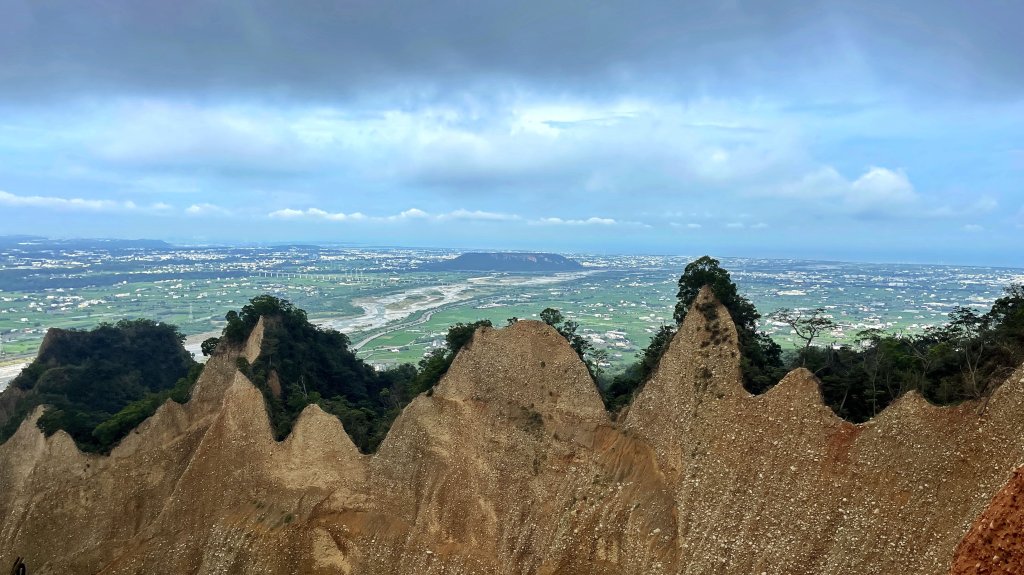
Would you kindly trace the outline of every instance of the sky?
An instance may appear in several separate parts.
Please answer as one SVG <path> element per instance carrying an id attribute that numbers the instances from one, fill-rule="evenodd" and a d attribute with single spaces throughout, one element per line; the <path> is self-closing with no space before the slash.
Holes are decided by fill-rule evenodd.
<path id="1" fill-rule="evenodd" d="M 834 1 L 452 1 L 96 0 L 0 0 L 0 235 L 151 238 L 190 243 L 307 241 L 375 245 L 802 258 L 1024 266 L 1024 16 L 1018 0 Z"/>

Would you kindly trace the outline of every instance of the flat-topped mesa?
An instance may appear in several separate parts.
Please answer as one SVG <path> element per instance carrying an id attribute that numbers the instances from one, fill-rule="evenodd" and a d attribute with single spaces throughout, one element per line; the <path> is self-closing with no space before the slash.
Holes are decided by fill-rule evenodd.
<path id="1" fill-rule="evenodd" d="M 550 326 L 538 321 L 522 320 L 502 329 L 481 328 L 476 331 L 471 342 L 460 351 L 449 370 L 435 390 L 434 395 L 443 399 L 481 401 L 499 405 L 513 405 L 530 409 L 543 413 L 558 413 L 584 419 L 606 419 L 606 415 L 596 387 L 585 365 L 563 336 Z"/>

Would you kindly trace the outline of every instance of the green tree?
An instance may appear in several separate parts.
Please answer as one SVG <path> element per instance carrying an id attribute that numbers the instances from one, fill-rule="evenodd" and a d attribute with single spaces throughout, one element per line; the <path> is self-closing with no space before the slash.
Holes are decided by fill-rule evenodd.
<path id="1" fill-rule="evenodd" d="M 610 356 L 609 352 L 604 348 L 592 350 L 590 354 L 590 360 L 594 367 L 593 370 L 595 376 L 599 381 L 604 372 L 604 368 L 603 364 L 607 363 Z"/>
<path id="2" fill-rule="evenodd" d="M 593 376 L 594 370 L 592 363 L 587 356 L 593 348 L 592 344 L 585 338 L 581 335 L 577 333 L 579 326 L 578 322 L 571 320 L 567 320 L 559 310 L 554 308 L 546 308 L 539 314 L 542 321 L 548 325 L 554 328 L 566 339 L 577 354 L 585 363 Z"/>
<path id="3" fill-rule="evenodd" d="M 47 405 L 47 409 L 39 420 L 39 426 L 47 434 L 65 430 L 83 451 L 108 452 L 125 434 L 150 415 L 168 398 L 186 397 L 201 368 L 183 346 L 184 336 L 175 326 L 144 319 L 119 321 L 115 324 L 104 323 L 89 331 L 51 329 L 47 336 L 47 345 L 40 349 L 38 357 L 11 384 L 11 390 L 19 392 L 10 416 L 0 422 L 0 442 L 4 441 L 36 406 Z"/>
<path id="4" fill-rule="evenodd" d="M 216 350 L 220 340 L 216 337 L 208 338 L 201 343 L 201 351 L 204 356 L 209 356 L 213 355 Z"/>
<path id="5" fill-rule="evenodd" d="M 458 323 L 450 327 L 445 337 L 446 344 L 445 348 L 437 348 L 419 362 L 419 373 L 412 379 L 410 387 L 410 394 L 414 396 L 425 391 L 431 392 L 450 367 L 459 351 L 471 341 L 476 330 L 482 327 L 492 327 L 491 320 L 481 320 L 471 323 Z"/>
<path id="6" fill-rule="evenodd" d="M 737 328 L 741 358 L 741 366 L 745 388 L 752 393 L 762 393 L 777 383 L 784 374 L 781 347 L 767 335 L 757 330 L 757 325 L 760 315 L 754 305 L 740 294 L 728 271 L 721 267 L 719 261 L 706 255 L 687 265 L 679 281 L 678 302 L 675 308 L 674 317 L 679 325 L 683 322 L 703 285 L 709 286 L 716 297 L 728 311 Z"/>
<path id="7" fill-rule="evenodd" d="M 557 309 L 549 307 L 540 312 L 539 316 L 541 320 L 548 325 L 557 328 L 564 320 L 562 313 Z"/>
<path id="8" fill-rule="evenodd" d="M 652 338 L 647 346 L 639 355 L 638 360 L 612 379 L 602 392 L 602 398 L 607 409 L 612 412 L 617 412 L 630 403 L 635 395 L 643 386 L 653 373 L 672 340 L 677 330 L 674 325 L 663 325 Z"/>
<path id="9" fill-rule="evenodd" d="M 787 324 L 804 344 L 801 356 L 805 356 L 814 339 L 823 333 L 834 329 L 838 326 L 827 313 L 824 308 L 817 308 L 805 313 L 787 308 L 780 308 L 767 316 L 772 320 Z"/>
<path id="10" fill-rule="evenodd" d="M 983 362 L 991 344 L 991 316 L 983 315 L 970 308 L 958 306 L 949 315 L 950 321 L 943 330 L 943 338 L 950 342 L 958 353 L 964 391 L 969 398 L 976 399 L 982 397 L 986 392 L 990 381 L 987 380 Z"/>
<path id="11" fill-rule="evenodd" d="M 728 271 L 721 267 L 719 261 L 706 255 L 686 265 L 678 283 L 677 303 L 674 312 L 674 318 L 678 324 L 682 324 L 702 287 L 709 286 L 716 297 L 729 312 L 734 323 L 739 327 L 753 331 L 756 327 L 760 315 L 753 304 L 740 294 Z"/>

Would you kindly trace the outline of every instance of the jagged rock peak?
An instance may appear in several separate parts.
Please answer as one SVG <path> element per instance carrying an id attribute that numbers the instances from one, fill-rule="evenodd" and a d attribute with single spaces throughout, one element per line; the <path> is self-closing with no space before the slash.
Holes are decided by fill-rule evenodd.
<path id="1" fill-rule="evenodd" d="M 243 355 L 250 363 L 255 362 L 260 355 L 265 328 L 265 321 L 262 315 L 257 322 L 247 340 L 243 350 Z"/>
<path id="2" fill-rule="evenodd" d="M 557 331 L 535 321 L 476 332 L 432 396 L 420 395 L 400 416 L 376 456 L 360 456 L 335 418 L 308 406 L 284 443 L 273 440 L 262 396 L 235 367 L 243 345 L 212 357 L 189 404 L 164 406 L 114 458 L 77 454 L 66 437 L 43 438 L 32 417 L 0 451 L 0 566 L 24 556 L 32 573 L 276 573 L 630 575 L 669 573 L 773 574 L 868 573 L 936 574 L 947 571 L 965 531 L 975 524 L 957 556 L 960 573 L 1020 573 L 1006 566 L 1019 528 L 1020 473 L 1007 486 L 1007 479 L 1024 461 L 1024 370 L 1000 390 L 983 415 L 976 404 L 938 410 L 914 400 L 861 426 L 839 420 L 822 406 L 812 374 L 796 369 L 771 392 L 753 398 L 741 390 L 736 333 L 725 310 L 704 290 L 621 428 L 607 420 L 585 367 Z"/>
<path id="3" fill-rule="evenodd" d="M 597 389 L 585 365 L 565 339 L 553 328 L 539 321 L 523 320 L 501 329 L 483 327 L 477 330 L 471 342 L 461 350 L 434 393 L 440 398 L 514 404 L 539 411 L 562 411 L 584 417 L 605 418 L 603 406 Z"/>
<path id="4" fill-rule="evenodd" d="M 326 413 L 317 404 L 309 404 L 300 414 L 291 432 L 285 440 L 285 446 L 295 453 L 314 452 L 323 455 L 335 456 L 340 460 L 355 460 L 365 457 L 360 453 L 350 437 L 345 431 L 341 422 L 336 416 Z"/>
<path id="5" fill-rule="evenodd" d="M 694 446 L 687 444 L 695 426 L 723 411 L 722 402 L 746 398 L 748 394 L 742 389 L 737 331 L 728 312 L 708 288 L 703 288 L 693 303 L 683 323 L 669 345 L 653 374 L 636 397 L 626 416 L 624 426 L 627 432 L 634 433 L 651 444 L 665 472 L 673 477 L 685 472 Z"/>
<path id="6" fill-rule="evenodd" d="M 637 396 L 626 419 L 629 427 L 643 426 L 643 420 L 655 421 L 666 418 L 677 421 L 682 414 L 694 415 L 699 406 L 709 399 L 721 399 L 727 395 L 738 396 L 747 395 L 742 387 L 740 369 L 740 356 L 737 331 L 726 308 L 718 301 L 710 288 L 704 286 L 691 306 L 682 325 L 674 336 L 653 375 Z"/>
<path id="7" fill-rule="evenodd" d="M 237 359 L 242 356 L 250 363 L 254 362 L 260 354 L 264 332 L 265 320 L 261 317 L 242 347 L 228 346 L 220 346 L 217 352 L 210 357 L 194 387 L 188 404 L 190 413 L 194 415 L 207 415 L 218 409 L 226 392 L 233 382 L 237 371 Z"/>
<path id="8" fill-rule="evenodd" d="M 771 388 L 764 394 L 766 398 L 787 402 L 796 405 L 814 405 L 828 410 L 821 393 L 820 380 L 810 371 L 802 366 L 791 371 L 776 385 Z"/>

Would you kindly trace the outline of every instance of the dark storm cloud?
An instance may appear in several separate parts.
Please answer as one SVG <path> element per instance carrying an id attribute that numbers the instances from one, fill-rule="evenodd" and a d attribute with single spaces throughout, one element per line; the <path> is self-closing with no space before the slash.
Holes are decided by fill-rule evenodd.
<path id="1" fill-rule="evenodd" d="M 495 80 L 531 88 L 629 91 L 641 83 L 646 90 L 725 93 L 757 92 L 810 81 L 800 75 L 812 72 L 814 81 L 833 82 L 848 78 L 852 67 L 882 83 L 949 95 L 993 96 L 1018 95 L 1024 83 L 1024 48 L 1018 34 L 1022 10 L 1015 0 L 974 2 L 828 2 L 788 1 L 613 2 L 526 0 L 517 2 L 409 1 L 280 2 L 276 1 L 0 0 L 0 81 L 5 99 L 121 94 L 248 94 L 263 97 L 334 99 L 363 93 L 414 88 L 430 94 Z"/>

